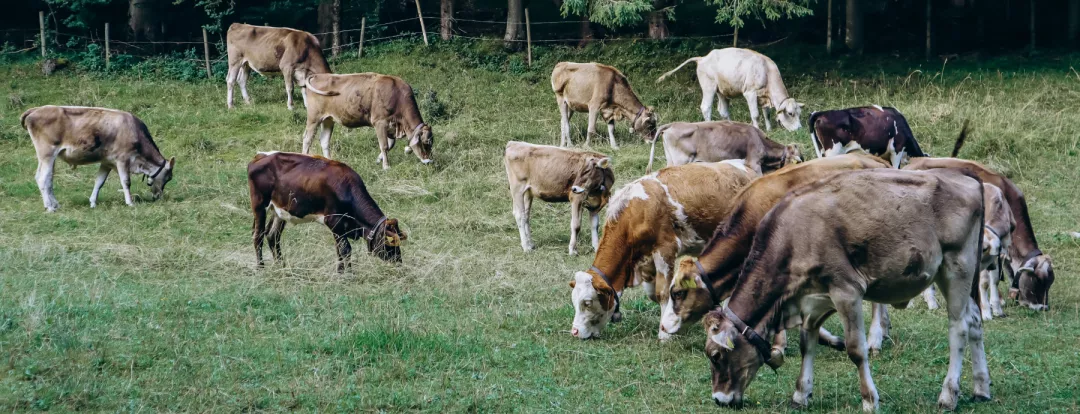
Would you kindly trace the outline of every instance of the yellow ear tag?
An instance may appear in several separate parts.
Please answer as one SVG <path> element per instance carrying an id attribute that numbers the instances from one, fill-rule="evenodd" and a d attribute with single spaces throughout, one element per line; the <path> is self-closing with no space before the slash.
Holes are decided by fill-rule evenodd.
<path id="1" fill-rule="evenodd" d="M 401 244 L 400 243 L 396 237 L 390 236 L 386 236 L 386 245 L 392 247 L 397 247 Z"/>
<path id="2" fill-rule="evenodd" d="M 684 277 L 679 283 L 679 286 L 686 289 L 695 289 L 697 288 L 697 284 L 695 280 L 693 280 L 688 277 Z"/>
<path id="3" fill-rule="evenodd" d="M 734 349 L 734 343 L 731 337 L 730 336 L 726 338 L 726 347 L 729 349 Z"/>

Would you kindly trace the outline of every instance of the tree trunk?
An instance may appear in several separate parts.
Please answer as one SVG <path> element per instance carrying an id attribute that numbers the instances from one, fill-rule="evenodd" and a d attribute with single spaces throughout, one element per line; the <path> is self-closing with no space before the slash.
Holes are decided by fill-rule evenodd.
<path id="1" fill-rule="evenodd" d="M 833 0 L 827 0 L 827 33 L 826 46 L 827 54 L 831 55 L 833 52 Z"/>
<path id="2" fill-rule="evenodd" d="M 578 47 L 583 47 L 591 43 L 594 38 L 594 33 L 592 29 L 591 24 L 587 16 L 581 16 L 580 20 L 579 33 L 579 39 Z"/>
<path id="3" fill-rule="evenodd" d="M 332 24 L 332 56 L 338 56 L 340 53 L 341 38 L 340 37 L 340 20 L 341 0 L 333 0 L 331 20 Z"/>
<path id="4" fill-rule="evenodd" d="M 733 38 L 733 42 L 732 47 L 738 47 L 738 40 L 739 28 L 737 25 L 735 28 L 734 26 Z"/>
<path id="5" fill-rule="evenodd" d="M 521 30 L 524 12 L 524 0 L 508 0 L 508 9 L 506 30 L 504 38 L 507 47 L 516 47 L 515 40 L 521 40 L 523 30 Z"/>
<path id="6" fill-rule="evenodd" d="M 161 2 L 157 0 L 129 0 L 129 26 L 133 32 L 135 41 L 158 41 L 160 38 L 158 32 L 161 26 Z"/>
<path id="7" fill-rule="evenodd" d="M 317 12 L 317 18 L 318 34 L 314 35 L 318 38 L 320 45 L 324 46 L 331 43 L 331 34 L 333 27 L 333 13 L 334 0 L 320 0 Z"/>
<path id="8" fill-rule="evenodd" d="M 441 0 L 441 6 L 440 11 L 441 15 L 440 30 L 440 35 L 443 40 L 450 40 L 453 33 L 453 14 L 454 0 Z"/>
<path id="9" fill-rule="evenodd" d="M 1031 53 L 1035 53 L 1036 43 L 1036 17 L 1035 13 L 1036 9 L 1036 0 L 1029 0 L 1030 4 L 1030 39 L 1029 50 Z"/>
<path id="10" fill-rule="evenodd" d="M 926 0 L 925 26 L 926 30 L 925 43 L 925 59 L 930 61 L 932 54 L 932 0 Z"/>
<path id="11" fill-rule="evenodd" d="M 863 51 L 863 18 L 861 6 L 861 0 L 847 0 L 846 15 L 846 31 L 845 42 L 847 47 L 853 52 L 861 55 Z"/>
<path id="12" fill-rule="evenodd" d="M 649 19 L 648 32 L 650 39 L 667 39 L 670 35 L 669 29 L 666 23 L 667 14 L 664 10 L 666 4 L 666 0 L 653 0 L 652 4 L 653 8 L 649 15 Z"/>
<path id="13" fill-rule="evenodd" d="M 1070 0 L 1068 7 L 1069 16 L 1068 23 L 1068 41 L 1074 46 L 1080 45 L 1080 0 Z"/>

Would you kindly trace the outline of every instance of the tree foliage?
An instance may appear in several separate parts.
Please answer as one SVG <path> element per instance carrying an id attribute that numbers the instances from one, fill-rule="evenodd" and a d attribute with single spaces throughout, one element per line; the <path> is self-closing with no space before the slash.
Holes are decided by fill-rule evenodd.
<path id="1" fill-rule="evenodd" d="M 607 27 L 614 28 L 632 25 L 640 23 L 644 20 L 647 13 L 653 11 L 653 5 L 651 0 L 565 0 L 561 7 L 561 13 L 565 17 L 571 14 L 588 17 L 590 21 Z"/>
<path id="2" fill-rule="evenodd" d="M 810 0 L 705 0 L 706 4 L 714 5 L 718 7 L 716 19 L 717 23 L 727 24 L 733 27 L 740 28 L 745 25 L 744 17 L 752 16 L 758 20 L 765 20 L 774 21 L 784 17 L 789 19 L 811 15 Z"/>
<path id="3" fill-rule="evenodd" d="M 96 17 L 95 8 L 109 4 L 113 0 L 46 0 L 45 3 L 51 8 L 58 8 L 63 9 L 70 14 L 61 21 L 66 27 L 75 28 L 87 28 Z"/>

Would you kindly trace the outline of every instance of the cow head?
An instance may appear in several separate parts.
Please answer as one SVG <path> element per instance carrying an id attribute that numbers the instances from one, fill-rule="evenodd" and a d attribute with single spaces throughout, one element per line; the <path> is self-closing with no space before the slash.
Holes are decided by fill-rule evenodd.
<path id="1" fill-rule="evenodd" d="M 146 176 L 146 182 L 151 188 L 151 192 L 154 200 L 158 199 L 162 196 L 164 187 L 172 178 L 172 172 L 175 165 L 175 157 L 173 157 L 164 164 L 159 171 L 152 175 Z"/>
<path id="2" fill-rule="evenodd" d="M 409 139 L 409 144 L 405 151 L 407 153 L 415 153 L 423 164 L 429 164 L 433 162 L 432 158 L 433 136 L 431 127 L 424 123 L 420 123 L 412 132 Z"/>
<path id="3" fill-rule="evenodd" d="M 662 332 L 673 334 L 678 333 L 683 324 L 695 323 L 715 307 L 711 293 L 703 280 L 697 267 L 696 259 L 692 257 L 682 257 L 677 262 L 674 275 L 669 287 L 667 300 L 662 303 L 661 328 Z"/>
<path id="4" fill-rule="evenodd" d="M 586 272 L 575 272 L 574 279 L 569 283 L 572 290 L 572 303 L 575 313 L 572 326 L 571 334 L 580 339 L 586 339 L 597 336 L 602 332 L 607 323 L 611 321 L 615 313 L 615 292 L 613 288 L 603 281 Z"/>
<path id="5" fill-rule="evenodd" d="M 1050 256 L 1043 254 L 1034 257 L 1024 262 L 1017 271 L 1019 279 L 1019 286 L 1018 299 L 1020 304 L 1034 310 L 1040 311 L 1049 310 L 1048 292 L 1055 279 Z"/>
<path id="6" fill-rule="evenodd" d="M 571 186 L 571 197 L 584 197 L 584 206 L 592 211 L 602 208 L 607 203 L 614 180 L 614 175 L 612 171 L 610 157 L 587 157 Z"/>
<path id="7" fill-rule="evenodd" d="M 657 116 L 652 107 L 644 107 L 638 115 L 632 120 L 632 127 L 635 132 L 641 136 L 646 142 L 650 142 L 655 137 L 657 128 Z"/>
<path id="8" fill-rule="evenodd" d="M 371 240 L 372 247 L 371 251 L 378 257 L 386 261 L 396 263 L 401 262 L 401 245 L 403 241 L 407 240 L 408 235 L 401 230 L 397 219 L 389 218 L 386 221 L 381 235 L 377 233 Z"/>
<path id="9" fill-rule="evenodd" d="M 801 114 L 804 104 L 796 102 L 793 98 L 787 98 L 775 109 L 778 122 L 790 131 L 796 131 L 801 128 Z"/>
<path id="10" fill-rule="evenodd" d="M 736 330 L 733 323 L 722 316 L 721 311 L 712 311 L 707 314 L 704 320 L 707 337 L 705 351 L 710 363 L 712 374 L 712 398 L 717 405 L 738 407 L 742 404 L 744 392 L 754 378 L 763 361 L 751 344 Z"/>

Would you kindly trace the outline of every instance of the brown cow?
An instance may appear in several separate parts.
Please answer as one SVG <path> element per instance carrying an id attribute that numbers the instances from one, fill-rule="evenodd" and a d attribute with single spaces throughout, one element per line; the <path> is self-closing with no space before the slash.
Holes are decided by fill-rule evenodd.
<path id="1" fill-rule="evenodd" d="M 306 97 L 307 111 L 307 123 L 303 139 L 303 153 L 308 153 L 317 128 L 321 123 L 320 142 L 324 157 L 330 158 L 330 141 L 335 121 L 348 128 L 373 126 L 379 142 L 380 154 L 375 162 L 381 162 L 384 170 L 390 167 L 387 151 L 393 148 L 397 139 L 408 137 L 409 141 L 404 153 L 414 152 L 424 165 L 431 163 L 433 139 L 431 126 L 424 123 L 411 86 L 400 78 L 376 73 L 362 73 L 342 75 L 326 74 L 314 75 L 309 78 Z"/>
<path id="2" fill-rule="evenodd" d="M 760 221 L 789 192 L 801 186 L 824 179 L 845 171 L 889 167 L 880 158 L 858 153 L 852 153 L 834 157 L 816 159 L 784 169 L 756 180 L 737 195 L 733 202 L 732 213 L 715 231 L 698 258 L 684 257 L 677 261 L 669 289 L 668 302 L 662 304 L 661 326 L 667 333 L 677 333 L 684 324 L 694 323 L 728 297 L 749 252 Z M 872 349 L 880 349 L 885 333 L 884 320 L 878 320 L 872 325 L 871 344 Z M 831 347 L 842 348 L 842 341 L 823 331 L 822 336 Z M 786 338 L 778 337 L 777 349 L 782 356 Z M 875 315 L 882 313 L 875 309 Z"/>
<path id="3" fill-rule="evenodd" d="M 513 211 L 523 250 L 529 251 L 534 248 L 531 238 L 530 217 L 533 197 L 549 202 L 571 202 L 571 234 L 569 246 L 569 255 L 576 254 L 577 235 L 580 229 L 580 211 L 583 206 L 589 211 L 592 247 L 596 249 L 598 245 L 599 212 L 607 203 L 614 180 L 609 157 L 600 153 L 511 141 L 506 144 L 504 160 L 513 206 Z"/>
<path id="4" fill-rule="evenodd" d="M 719 406 L 739 405 L 762 363 L 778 368 L 766 339 L 781 329 L 802 325 L 802 369 L 791 401 L 794 407 L 807 407 L 813 391 L 813 366 L 818 329 L 833 312 L 843 323 L 847 354 L 857 368 L 864 413 L 877 411 L 879 400 L 870 369 L 863 323 L 863 301 L 903 305 L 932 283 L 942 288 L 948 300 L 949 365 L 938 399 L 940 409 L 956 409 L 965 347 L 970 348 L 975 401 L 990 400 L 990 380 L 975 289 L 981 246 L 983 203 L 981 182 L 960 170 L 940 170 L 920 172 L 876 169 L 841 173 L 790 193 L 762 220 L 727 307 L 710 313 L 705 322 L 708 336 L 705 348 L 712 370 L 712 397 Z M 883 223 L 900 223 L 884 230 Z"/>
<path id="5" fill-rule="evenodd" d="M 166 160 L 161 154 L 145 124 L 131 113 L 112 109 L 69 106 L 49 106 L 28 109 L 21 116 L 21 124 L 28 131 L 36 150 L 38 165 L 35 177 L 47 211 L 53 212 L 60 207 L 53 194 L 52 181 L 55 161 L 58 157 L 73 166 L 101 163 L 90 199 L 91 208 L 96 206 L 98 195 L 110 172 L 115 169 L 120 177 L 126 205 L 134 206 L 130 190 L 130 174 L 143 174 L 155 200 L 161 197 L 164 186 L 171 180 L 176 158 Z"/>
<path id="6" fill-rule="evenodd" d="M 715 162 L 731 159 L 744 159 L 747 165 L 760 174 L 770 172 L 802 161 L 801 153 L 795 144 L 784 145 L 771 140 L 759 129 L 749 124 L 727 121 L 693 123 L 679 122 L 664 125 L 658 128 L 656 137 L 662 137 L 667 166 L 681 165 L 693 162 Z M 657 138 L 654 139 L 650 151 L 647 173 L 651 172 Z"/>
<path id="7" fill-rule="evenodd" d="M 646 293 L 653 300 L 659 302 L 654 280 L 662 286 L 669 278 L 672 264 L 679 254 L 696 251 L 702 247 L 705 235 L 711 233 L 728 214 L 734 195 L 759 175 L 745 166 L 743 160 L 731 160 L 713 164 L 698 163 L 666 168 L 629 183 L 614 195 L 608 210 L 602 239 L 592 266 L 588 271 L 576 273 L 570 283 L 575 314 L 571 332 L 575 337 L 586 339 L 600 334 L 609 320 L 617 322 L 621 318 L 617 296 L 627 287 L 637 284 L 642 279 Z M 661 329 L 657 334 L 664 341 L 670 336 Z"/>
<path id="8" fill-rule="evenodd" d="M 304 89 L 309 75 L 332 72 L 323 56 L 319 41 L 310 33 L 294 29 L 233 23 L 229 28 L 226 37 L 229 68 L 227 78 L 227 107 L 233 109 L 233 98 L 234 82 L 239 81 L 241 92 L 246 104 L 251 102 L 246 86 L 249 69 L 262 73 L 283 73 L 287 98 L 287 106 L 290 111 L 294 108 L 292 92 L 294 79 Z"/>
<path id="9" fill-rule="evenodd" d="M 561 133 L 560 146 L 570 146 L 570 118 L 573 112 L 588 112 L 588 124 L 585 145 L 589 146 L 591 136 L 596 134 L 596 120 L 599 115 L 608 124 L 608 135 L 611 147 L 617 149 L 614 133 L 616 120 L 625 119 L 629 120 L 631 130 L 637 132 L 647 141 L 655 136 L 657 118 L 653 108 L 645 106 L 633 91 L 625 75 L 613 67 L 597 63 L 559 62 L 552 72 L 551 81 L 561 116 Z"/>
<path id="10" fill-rule="evenodd" d="M 387 217 L 370 196 L 360 176 L 352 169 L 343 163 L 320 157 L 293 153 L 267 152 L 258 154 L 248 165 L 248 179 L 252 211 L 254 216 L 253 237 L 258 267 L 263 265 L 262 246 L 264 237 L 269 237 L 269 245 L 275 261 L 282 262 L 280 243 L 282 232 L 287 222 L 297 224 L 316 221 L 327 226 L 334 235 L 338 257 L 337 272 L 343 272 L 348 265 L 351 254 L 350 239 L 364 241 L 369 252 L 384 260 L 395 262 L 401 262 L 401 243 L 408 236 L 400 230 L 397 220 Z M 266 228 L 267 211 L 273 209 L 271 228 Z"/>
<path id="11" fill-rule="evenodd" d="M 995 316 L 1004 316 L 1000 296 L 998 290 L 998 282 L 1011 245 L 1011 234 L 1015 227 L 1015 222 L 1008 204 L 1002 191 L 997 187 L 991 184 L 984 183 L 984 221 L 982 263 L 979 281 L 979 299 L 983 320 L 990 320 Z"/>
<path id="12" fill-rule="evenodd" d="M 920 158 L 913 160 L 904 168 L 910 170 L 926 170 L 942 168 L 959 168 L 977 176 L 984 182 L 997 186 L 1003 193 L 1016 225 L 1011 235 L 1011 245 L 1008 250 L 1008 255 L 1010 266 L 1005 268 L 1012 277 L 1010 296 L 1018 296 L 1019 303 L 1034 310 L 1048 310 L 1048 292 L 1055 279 L 1051 257 L 1039 249 L 1023 192 L 1008 178 L 974 161 L 951 158 Z"/>

